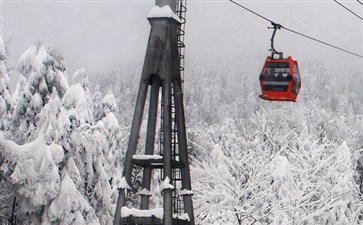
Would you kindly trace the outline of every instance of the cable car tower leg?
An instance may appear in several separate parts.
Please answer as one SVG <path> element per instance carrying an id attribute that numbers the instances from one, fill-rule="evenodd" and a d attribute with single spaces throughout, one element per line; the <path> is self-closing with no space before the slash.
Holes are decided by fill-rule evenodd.
<path id="1" fill-rule="evenodd" d="M 131 184 L 132 164 L 132 156 L 135 154 L 141 125 L 146 97 L 148 89 L 148 85 L 146 81 L 141 80 L 138 93 L 135 110 L 129 140 L 124 167 L 123 175 L 126 181 L 129 186 Z M 114 221 L 114 225 L 120 225 L 120 218 L 121 208 L 126 205 L 126 198 L 127 192 L 126 188 L 120 188 L 119 193 Z"/>
<path id="2" fill-rule="evenodd" d="M 158 76 L 154 76 L 152 81 L 150 95 L 150 106 L 154 106 L 149 108 L 147 131 L 145 151 L 145 155 L 153 155 L 154 153 L 155 134 L 156 130 L 158 106 L 159 93 L 160 89 L 160 80 Z M 143 172 L 142 181 L 142 189 L 150 190 L 151 184 L 152 169 L 150 167 L 146 167 Z M 149 201 L 150 195 L 141 195 L 141 203 L 140 209 L 145 210 L 149 209 Z"/>
<path id="3" fill-rule="evenodd" d="M 189 165 L 189 160 L 187 146 L 187 141 L 185 123 L 182 88 L 181 87 L 181 82 L 176 82 L 174 86 L 175 96 L 175 103 L 177 116 L 176 120 L 178 128 L 178 138 L 180 154 L 180 160 L 184 165 Z M 181 169 L 181 174 L 183 182 L 182 183 L 182 190 L 187 190 L 191 191 L 192 189 L 191 185 L 190 172 L 189 166 L 186 166 Z M 185 212 L 192 218 L 194 218 L 193 206 L 192 197 L 190 193 L 183 194 L 184 208 Z M 192 219 L 190 225 L 194 225 L 194 219 Z"/>

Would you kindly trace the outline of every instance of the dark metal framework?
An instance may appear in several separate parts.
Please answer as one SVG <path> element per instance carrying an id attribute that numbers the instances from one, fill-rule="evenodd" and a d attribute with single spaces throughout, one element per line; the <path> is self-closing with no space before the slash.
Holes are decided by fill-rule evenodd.
<path id="1" fill-rule="evenodd" d="M 136 104 L 125 161 L 123 175 L 127 185 L 119 189 L 119 194 L 114 221 L 114 225 L 144 225 L 148 224 L 179 225 L 194 225 L 194 217 L 187 143 L 183 99 L 182 76 L 184 69 L 184 29 L 186 8 L 184 0 L 156 0 L 156 6 L 161 8 L 168 7 L 177 15 L 179 19 L 168 16 L 160 16 L 148 18 L 151 28 Z M 160 169 L 164 185 L 169 182 L 162 191 L 163 201 L 163 219 L 154 216 L 122 215 L 122 208 L 127 206 L 130 196 L 127 187 L 132 185 L 132 174 L 134 165 L 141 167 L 143 174 L 141 188 L 152 193 L 151 186 L 153 169 Z M 149 106 L 144 157 L 135 157 L 137 149 L 146 100 L 149 92 Z M 150 194 L 142 194 L 140 201 L 140 210 L 149 210 Z M 160 117 L 159 152 L 154 152 L 159 106 L 160 110 Z M 173 215 L 187 215 L 187 219 L 183 217 L 174 218 Z M 158 97 L 161 92 L 161 98 Z"/>
<path id="2" fill-rule="evenodd" d="M 273 34 L 272 32 L 272 36 L 270 40 L 271 40 L 271 50 L 270 48 L 271 53 L 271 57 L 274 58 L 274 55 L 278 55 L 278 58 L 281 59 L 283 58 L 283 52 L 279 52 L 275 49 L 274 45 L 274 41 L 277 30 L 279 30 L 283 27 L 279 24 L 277 24 L 273 22 L 271 22 L 272 26 L 273 27 L 269 27 L 269 29 L 274 29 Z"/>

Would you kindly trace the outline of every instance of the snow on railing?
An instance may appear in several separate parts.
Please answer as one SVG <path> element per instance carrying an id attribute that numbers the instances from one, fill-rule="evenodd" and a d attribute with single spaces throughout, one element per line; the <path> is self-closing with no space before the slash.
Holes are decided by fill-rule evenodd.
<path id="1" fill-rule="evenodd" d="M 164 215 L 163 208 L 158 208 L 147 210 L 143 210 L 132 208 L 122 207 L 121 210 L 121 217 L 123 217 L 123 218 L 131 216 L 136 217 L 151 217 L 153 216 L 160 219 L 163 219 L 163 213 Z"/>
<path id="2" fill-rule="evenodd" d="M 121 210 L 121 216 L 122 218 L 126 218 L 131 216 L 140 218 L 141 217 L 154 217 L 159 219 L 162 220 L 164 215 L 164 209 L 162 208 L 158 208 L 146 210 L 142 210 L 134 208 L 122 207 Z M 173 214 L 173 218 L 188 221 L 190 221 L 190 219 L 187 213 L 180 214 L 182 215 Z"/>
<path id="3" fill-rule="evenodd" d="M 173 218 L 187 221 L 190 221 L 189 215 L 186 213 L 182 213 L 181 215 L 173 214 Z"/>
<path id="4" fill-rule="evenodd" d="M 184 189 L 180 191 L 179 194 L 180 196 L 187 195 L 193 195 L 193 191 L 185 189 Z"/>
<path id="5" fill-rule="evenodd" d="M 155 160 L 159 159 L 163 159 L 163 157 L 159 155 L 133 155 L 132 158 L 136 160 L 146 160 L 157 159 Z"/>

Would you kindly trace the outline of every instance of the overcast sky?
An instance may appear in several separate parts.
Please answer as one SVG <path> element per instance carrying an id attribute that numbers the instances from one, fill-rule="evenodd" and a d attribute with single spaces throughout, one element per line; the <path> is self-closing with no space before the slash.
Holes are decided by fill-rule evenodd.
<path id="1" fill-rule="evenodd" d="M 99 74 L 111 67 L 121 67 L 130 63 L 143 62 L 150 26 L 146 18 L 149 12 L 154 5 L 154 1 L 141 1 L 137 0 L 125 1 L 121 0 L 107 1 L 10 1 L 2 1 L 2 33 L 5 41 L 13 37 L 10 48 L 12 61 L 17 61 L 20 55 L 35 42 L 39 41 L 55 47 L 64 55 L 67 60 L 69 74 L 84 66 L 90 74 Z M 186 45 L 187 43 L 186 56 L 188 61 L 197 61 L 203 64 L 209 65 L 214 62 L 236 58 L 253 63 L 261 59 L 261 65 L 268 54 L 269 42 L 272 30 L 267 30 L 268 22 L 238 7 L 227 0 L 222 1 L 216 0 L 205 1 L 201 0 L 189 0 L 187 4 Z M 363 51 L 363 21 L 354 16 L 336 4 L 333 0 L 311 1 L 307 0 L 295 1 L 268 0 L 264 1 L 247 0 L 238 2 L 270 19 L 287 27 L 362 55 Z M 287 55 L 291 55 L 301 63 L 307 60 L 319 60 L 334 70 L 342 72 L 347 71 L 361 71 L 363 64 L 363 58 L 358 58 L 312 41 L 292 33 L 282 30 L 277 33 L 275 47 Z M 347 1 L 339 0 L 363 17 L 363 6 L 354 0 Z"/>

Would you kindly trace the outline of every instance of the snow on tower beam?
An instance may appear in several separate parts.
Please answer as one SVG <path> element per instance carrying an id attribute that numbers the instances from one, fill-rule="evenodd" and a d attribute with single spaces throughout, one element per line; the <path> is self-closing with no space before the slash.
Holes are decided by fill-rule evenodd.
<path id="1" fill-rule="evenodd" d="M 147 168 L 144 171 L 148 168 L 163 168 L 164 164 L 164 162 L 163 158 L 147 157 L 148 156 L 153 156 L 151 155 L 134 155 L 133 158 L 133 163 L 136 165 Z M 171 160 L 171 164 L 172 168 L 184 168 L 186 164 L 176 160 Z M 142 187 L 148 189 L 148 190 L 150 189 L 146 187 Z"/>

